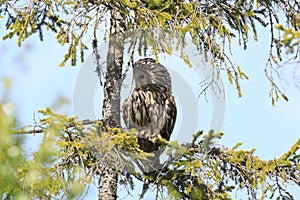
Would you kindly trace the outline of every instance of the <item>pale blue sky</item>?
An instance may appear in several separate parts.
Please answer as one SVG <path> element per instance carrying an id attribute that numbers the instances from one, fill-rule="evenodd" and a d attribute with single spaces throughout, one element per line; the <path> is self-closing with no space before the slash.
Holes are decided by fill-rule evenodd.
<path id="1" fill-rule="evenodd" d="M 249 46 L 247 51 L 242 51 L 242 48 L 233 47 L 233 60 L 238 63 L 249 77 L 250 80 L 241 82 L 243 95 L 243 98 L 238 98 L 235 86 L 229 84 L 225 77 L 224 82 L 226 95 L 225 99 L 226 107 L 226 117 L 223 129 L 225 135 L 220 143 L 230 147 L 242 140 L 243 144 L 242 149 L 250 149 L 254 147 L 257 149 L 256 154 L 264 159 L 272 159 L 281 155 L 299 138 L 300 130 L 300 107 L 299 103 L 300 97 L 300 92 L 295 86 L 292 79 L 292 72 L 296 66 L 290 66 L 279 71 L 284 79 L 279 84 L 283 86 L 290 100 L 287 103 L 282 100 L 273 107 L 268 97 L 269 91 L 269 84 L 263 72 L 268 55 L 269 39 L 266 33 L 260 34 L 260 43 L 250 42 Z M 16 106 L 16 111 L 21 125 L 33 124 L 33 113 L 50 105 L 60 96 L 67 97 L 72 101 L 76 79 L 81 66 L 80 62 L 76 67 L 67 66 L 63 68 L 57 67 L 66 52 L 66 47 L 59 46 L 53 39 L 53 34 L 46 33 L 43 42 L 38 41 L 38 37 L 34 36 L 24 43 L 22 47 L 18 48 L 14 39 L 10 41 L 1 41 L 0 46 L 0 78 L 7 76 L 12 78 L 13 82 L 11 90 L 11 99 Z M 34 150 L 37 147 L 31 144 L 39 142 L 40 136 L 30 136 L 30 147 L 28 141 L 28 149 Z M 211 116 L 210 110 L 206 108 L 201 115 Z M 300 199 L 300 194 L 299 189 L 294 191 L 296 199 Z M 200 99 L 200 108 L 207 107 L 205 102 Z M 209 129 L 208 123 L 204 119 L 203 129 Z M 69 113 L 72 115 L 73 111 L 70 105 Z M 30 45 L 30 51 L 26 51 L 27 45 Z M 95 97 L 96 101 L 102 101 L 102 100 Z M 4 29 L 0 29 L 1 36 Z M 97 111 L 101 108 L 96 106 Z"/>

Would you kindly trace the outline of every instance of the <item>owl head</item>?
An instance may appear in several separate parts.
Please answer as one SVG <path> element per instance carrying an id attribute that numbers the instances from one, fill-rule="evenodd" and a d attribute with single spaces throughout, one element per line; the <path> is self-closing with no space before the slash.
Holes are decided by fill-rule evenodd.
<path id="1" fill-rule="evenodd" d="M 133 74 L 136 86 L 137 87 L 144 85 L 153 84 L 155 84 L 163 86 L 171 90 L 172 88 L 171 82 L 171 78 L 169 73 L 165 67 L 159 63 L 154 59 L 150 58 L 144 58 L 135 62 L 133 68 Z"/>

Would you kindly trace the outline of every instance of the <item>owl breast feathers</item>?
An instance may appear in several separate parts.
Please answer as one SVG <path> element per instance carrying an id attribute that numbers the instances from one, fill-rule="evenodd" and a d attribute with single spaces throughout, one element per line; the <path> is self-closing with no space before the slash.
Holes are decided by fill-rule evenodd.
<path id="1" fill-rule="evenodd" d="M 166 140 L 169 140 L 175 124 L 177 112 L 175 101 L 171 93 L 171 78 L 165 67 L 158 63 L 153 59 L 145 58 L 147 59 L 141 59 L 134 64 L 133 76 L 134 76 L 136 86 L 131 95 L 123 102 L 123 119 L 128 129 L 133 128 L 137 129 L 137 135 L 139 144 L 141 149 L 147 152 L 152 152 L 158 150 L 158 144 L 156 140 L 159 135 Z"/>

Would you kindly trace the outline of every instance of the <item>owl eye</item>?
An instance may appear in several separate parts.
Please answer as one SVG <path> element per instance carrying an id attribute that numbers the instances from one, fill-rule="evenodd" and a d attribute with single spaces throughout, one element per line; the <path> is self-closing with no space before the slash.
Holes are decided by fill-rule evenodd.
<path id="1" fill-rule="evenodd" d="M 139 80 L 144 80 L 145 79 L 145 75 L 140 75 L 139 78 Z"/>

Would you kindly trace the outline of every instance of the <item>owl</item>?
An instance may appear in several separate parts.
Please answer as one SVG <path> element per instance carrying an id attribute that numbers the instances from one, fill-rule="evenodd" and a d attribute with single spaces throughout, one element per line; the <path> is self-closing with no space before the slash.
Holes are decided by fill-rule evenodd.
<path id="1" fill-rule="evenodd" d="M 165 67 L 151 58 L 143 58 L 134 63 L 133 68 L 133 78 L 135 83 L 135 87 L 131 94 L 124 102 L 122 107 L 123 111 L 123 119 L 128 129 L 135 128 L 137 131 L 138 142 L 141 149 L 146 152 L 158 152 L 159 146 L 157 139 L 159 136 L 167 140 L 169 140 L 175 124 L 177 112 L 175 101 L 172 95 L 172 91 L 171 76 Z"/>

